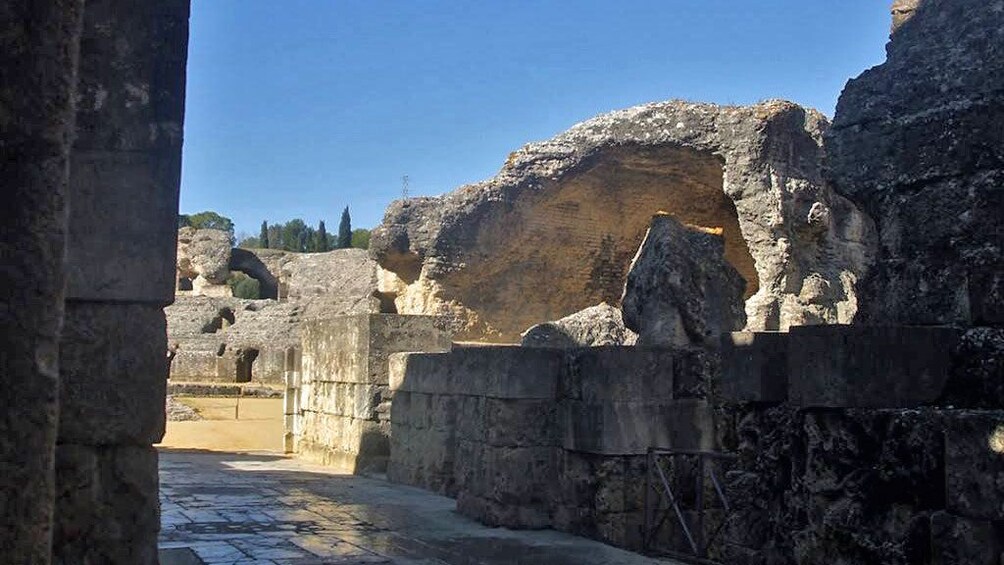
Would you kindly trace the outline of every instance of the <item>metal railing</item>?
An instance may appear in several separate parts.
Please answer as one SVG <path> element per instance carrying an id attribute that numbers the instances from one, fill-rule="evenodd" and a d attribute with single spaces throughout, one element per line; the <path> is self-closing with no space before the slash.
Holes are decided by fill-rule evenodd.
<path id="1" fill-rule="evenodd" d="M 731 508 L 716 471 L 716 463 L 735 460 L 736 455 L 709 451 L 691 450 L 676 450 L 651 447 L 647 453 L 646 486 L 644 502 L 645 522 L 643 537 L 643 549 L 649 553 L 657 552 L 699 563 L 715 563 L 708 559 L 708 548 L 721 532 L 728 520 Z M 691 529 L 680 505 L 680 497 L 674 492 L 663 464 L 664 459 L 696 458 L 694 502 L 695 523 Z M 674 515 L 690 549 L 690 553 L 666 548 L 657 548 L 655 543 L 657 535 L 671 515 Z M 720 506 L 724 513 L 721 521 L 709 535 L 705 536 L 706 509 L 705 496 L 706 477 L 710 478 Z M 662 503 L 668 503 L 661 510 Z"/>

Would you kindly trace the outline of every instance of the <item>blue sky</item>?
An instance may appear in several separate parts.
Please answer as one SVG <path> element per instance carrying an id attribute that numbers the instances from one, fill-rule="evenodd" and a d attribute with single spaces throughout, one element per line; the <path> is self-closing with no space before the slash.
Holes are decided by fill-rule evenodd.
<path id="1" fill-rule="evenodd" d="M 674 98 L 741 105 L 768 98 L 786 98 L 831 114 L 846 80 L 883 61 L 889 25 L 887 0 L 617 0 L 194 0 L 192 9 L 181 211 L 189 213 L 210 209 L 233 218 L 240 230 L 256 235 L 261 220 L 284 221 L 299 216 L 312 225 L 323 218 L 331 231 L 345 205 L 351 208 L 354 228 L 378 225 L 388 202 L 400 196 L 402 175 L 409 174 L 411 195 L 435 195 L 494 175 L 511 151 L 530 141 L 545 139 L 599 113 L 647 102 Z"/>

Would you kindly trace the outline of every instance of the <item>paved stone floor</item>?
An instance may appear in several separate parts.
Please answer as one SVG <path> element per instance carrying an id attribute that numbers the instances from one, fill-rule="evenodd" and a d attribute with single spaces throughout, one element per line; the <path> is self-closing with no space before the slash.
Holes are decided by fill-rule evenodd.
<path id="1" fill-rule="evenodd" d="M 163 565 L 268 563 L 296 565 L 319 564 L 446 564 L 623 565 L 672 563 L 651 559 L 589 540 L 553 531 L 518 531 L 485 527 L 454 512 L 455 501 L 422 490 L 364 477 L 334 474 L 324 468 L 280 456 L 160 450 L 162 522 L 161 553 Z"/>

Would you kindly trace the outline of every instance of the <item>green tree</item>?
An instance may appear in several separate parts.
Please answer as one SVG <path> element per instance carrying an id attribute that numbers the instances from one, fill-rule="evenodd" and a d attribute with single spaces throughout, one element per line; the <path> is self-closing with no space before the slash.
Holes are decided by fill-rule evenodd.
<path id="1" fill-rule="evenodd" d="M 215 229 L 227 232 L 230 236 L 232 246 L 235 240 L 234 233 L 234 225 L 231 219 L 212 211 L 204 211 L 195 214 L 187 215 L 179 215 L 179 227 L 191 226 L 197 229 Z"/>
<path id="2" fill-rule="evenodd" d="M 228 278 L 227 282 L 231 289 L 234 297 L 246 299 L 260 299 L 260 285 L 259 281 L 244 274 L 245 273 L 235 272 Z"/>
<path id="3" fill-rule="evenodd" d="M 259 238 L 250 236 L 239 238 L 238 242 L 237 247 L 248 249 L 253 249 L 262 247 Z"/>
<path id="4" fill-rule="evenodd" d="M 337 248 L 349 248 L 352 244 L 352 235 L 351 222 L 349 210 L 347 206 L 343 211 L 340 222 L 339 227 Z"/>
<path id="5" fill-rule="evenodd" d="M 364 249 L 368 249 L 370 240 L 370 230 L 361 228 L 352 231 L 351 241 L 351 245 L 353 248 Z"/>
<path id="6" fill-rule="evenodd" d="M 260 234 L 258 239 L 259 241 L 259 245 L 263 248 L 269 248 L 269 234 L 268 225 L 267 221 L 263 221 L 261 225 Z"/>
<path id="7" fill-rule="evenodd" d="M 325 222 L 321 220 L 318 227 L 314 241 L 315 252 L 326 252 L 330 250 L 328 235 L 326 229 Z"/>

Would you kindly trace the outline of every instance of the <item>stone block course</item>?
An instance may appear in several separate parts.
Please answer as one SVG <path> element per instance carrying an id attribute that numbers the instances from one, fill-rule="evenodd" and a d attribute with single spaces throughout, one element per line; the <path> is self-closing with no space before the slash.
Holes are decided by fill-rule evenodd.
<path id="1" fill-rule="evenodd" d="M 165 423 L 162 407 L 165 401 L 168 368 L 164 314 L 160 306 L 68 302 L 66 309 L 60 352 L 61 378 L 61 414 L 59 436 L 61 442 L 80 443 L 89 445 L 122 444 L 147 445 L 159 442 L 163 435 Z"/>
<path id="2" fill-rule="evenodd" d="M 791 328 L 788 350 L 789 398 L 794 405 L 805 407 L 825 407 L 910 408 L 935 403 L 942 394 L 950 372 L 950 354 L 958 337 L 958 330 L 936 327 L 808 326 Z"/>
<path id="3" fill-rule="evenodd" d="M 733 332 L 722 337 L 722 366 L 721 391 L 723 402 L 755 402 L 778 403 L 788 399 L 788 347 L 789 337 L 788 333 L 766 332 Z"/>

